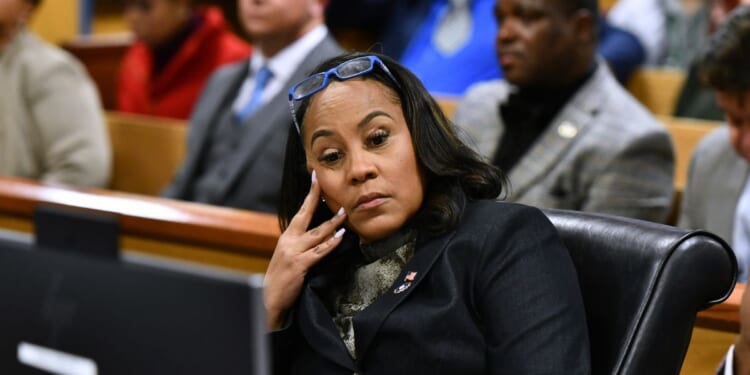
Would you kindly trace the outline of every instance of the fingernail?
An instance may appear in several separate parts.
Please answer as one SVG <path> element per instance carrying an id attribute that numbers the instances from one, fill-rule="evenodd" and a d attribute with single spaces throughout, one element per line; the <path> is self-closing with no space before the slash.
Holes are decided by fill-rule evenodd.
<path id="1" fill-rule="evenodd" d="M 317 181 L 316 171 L 314 170 L 313 169 L 311 176 L 311 182 L 314 183 Z"/>
<path id="2" fill-rule="evenodd" d="M 338 210 L 336 215 L 339 216 L 343 215 L 344 213 L 344 208 L 343 206 Z"/>
<path id="3" fill-rule="evenodd" d="M 334 238 L 341 238 L 345 232 L 345 228 L 342 228 L 335 232 Z"/>

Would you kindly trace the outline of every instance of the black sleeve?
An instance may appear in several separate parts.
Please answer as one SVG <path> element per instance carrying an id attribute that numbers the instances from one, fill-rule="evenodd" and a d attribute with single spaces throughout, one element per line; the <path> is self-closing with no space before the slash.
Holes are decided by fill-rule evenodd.
<path id="1" fill-rule="evenodd" d="M 486 226 L 488 231 L 479 262 L 476 282 L 477 308 L 485 327 L 488 351 L 488 363 L 491 374 L 590 374 L 590 357 L 585 311 L 574 267 L 567 251 L 552 224 L 540 210 L 518 206 L 502 218 Z"/>

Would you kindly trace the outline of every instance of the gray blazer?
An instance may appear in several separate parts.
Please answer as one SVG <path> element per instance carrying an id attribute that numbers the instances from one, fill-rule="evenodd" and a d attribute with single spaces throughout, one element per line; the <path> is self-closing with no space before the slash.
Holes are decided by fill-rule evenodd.
<path id="1" fill-rule="evenodd" d="M 282 90 L 245 120 L 245 125 L 253 130 L 246 132 L 241 143 L 243 151 L 231 156 L 225 161 L 229 166 L 228 171 L 221 181 L 221 193 L 212 204 L 272 213 L 277 213 L 285 149 L 288 133 L 292 120 L 288 104 L 288 90 Z M 247 62 L 240 62 L 222 68 L 212 75 L 201 96 L 191 116 L 187 144 L 187 154 L 173 181 L 163 192 L 162 196 L 178 199 L 187 199 L 191 190 L 196 182 L 198 169 L 205 154 L 211 133 L 211 129 L 234 99 L 243 81 L 249 72 Z M 306 77 L 313 68 L 326 59 L 340 54 L 344 51 L 329 34 L 325 39 L 314 48 L 284 85 L 287 88 Z"/>
<path id="2" fill-rule="evenodd" d="M 672 203 L 674 156 L 669 135 L 651 114 L 621 87 L 604 63 L 600 61 L 596 71 L 554 118 L 551 124 L 511 171 L 508 177 L 512 186 L 507 196 L 508 200 L 539 207 L 569 209 L 613 214 L 661 222 L 667 218 Z M 483 155 L 491 161 L 504 129 L 498 106 L 506 101 L 513 88 L 506 81 L 496 80 L 477 84 L 469 90 L 456 109 L 455 122 L 466 131 L 465 137 Z"/>
<path id="3" fill-rule="evenodd" d="M 732 243 L 734 219 L 737 204 L 750 171 L 750 165 L 734 151 L 729 142 L 728 126 L 723 126 L 705 137 L 698 145 L 693 153 L 688 173 L 688 179 L 682 200 L 678 225 L 682 227 L 705 229 L 718 235 L 728 243 Z"/>

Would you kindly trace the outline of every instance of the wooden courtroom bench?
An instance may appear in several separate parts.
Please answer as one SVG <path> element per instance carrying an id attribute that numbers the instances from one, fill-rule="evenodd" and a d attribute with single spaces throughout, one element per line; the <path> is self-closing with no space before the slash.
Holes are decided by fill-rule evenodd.
<path id="1" fill-rule="evenodd" d="M 647 108 L 653 113 L 657 115 L 672 115 L 676 106 L 677 101 L 685 79 L 685 73 L 682 69 L 664 68 L 640 68 L 634 72 L 626 86 L 627 90 Z"/>
<path id="2" fill-rule="evenodd" d="M 109 188 L 118 191 L 155 196 L 159 194 L 171 180 L 175 172 L 181 163 L 185 154 L 187 130 L 187 124 L 185 120 L 155 117 L 114 112 L 105 113 L 108 126 L 113 155 L 113 170 Z"/>
<path id="3" fill-rule="evenodd" d="M 0 176 L 0 228 L 8 231 L 22 233 L 33 233 L 32 213 L 37 204 L 47 204 L 113 215 L 119 218 L 121 233 L 121 247 L 125 252 L 172 258 L 208 265 L 217 266 L 245 272 L 265 272 L 280 232 L 277 217 L 273 215 L 132 194 L 98 189 L 82 189 L 45 185 L 30 180 Z"/>
<path id="4" fill-rule="evenodd" d="M 661 115 L 656 117 L 667 129 L 672 139 L 675 152 L 675 186 L 679 191 L 683 190 L 687 181 L 687 173 L 692 154 L 699 141 L 709 133 L 722 125 L 723 122 L 694 119 L 674 117 Z"/>
<path id="5" fill-rule="evenodd" d="M 118 34 L 114 35 L 103 35 L 81 36 L 75 39 L 62 43 L 61 47 L 76 57 L 84 66 L 97 87 L 104 110 L 114 110 L 117 106 L 117 91 L 121 62 L 127 50 L 132 43 L 132 36 L 128 34 Z"/>

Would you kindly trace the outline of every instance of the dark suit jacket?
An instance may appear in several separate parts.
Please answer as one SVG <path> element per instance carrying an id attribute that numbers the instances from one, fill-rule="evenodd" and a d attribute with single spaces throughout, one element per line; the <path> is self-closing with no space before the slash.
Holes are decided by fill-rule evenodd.
<path id="1" fill-rule="evenodd" d="M 391 289 L 353 318 L 357 361 L 352 360 L 321 298 L 337 280 L 328 273 L 311 270 L 297 303 L 287 319 L 287 327 L 271 334 L 274 347 L 275 374 L 489 374 L 585 374 L 590 372 L 588 340 L 584 309 L 573 265 L 553 226 L 539 210 L 520 205 L 482 200 L 468 205 L 461 223 L 455 230 L 433 238 L 419 236 L 415 253 Z M 417 272 L 413 283 L 401 293 L 394 293 L 409 272 Z M 341 257 L 359 251 L 353 246 L 334 253 Z"/>
<path id="2" fill-rule="evenodd" d="M 220 193 L 209 203 L 213 204 L 273 213 L 277 212 L 282 170 L 288 130 L 293 125 L 288 103 L 288 90 L 282 90 L 245 120 L 243 126 L 250 128 L 245 134 L 241 144 L 242 152 L 226 157 L 227 173 L 222 177 Z M 247 61 L 227 66 L 217 71 L 206 86 L 191 116 L 186 157 L 172 182 L 161 195 L 177 199 L 189 199 L 198 176 L 198 170 L 207 151 L 212 128 L 219 120 L 223 113 L 235 98 L 242 83 L 248 74 Z M 287 89 L 307 76 L 320 62 L 344 52 L 329 34 L 322 42 L 311 51 L 284 86 Z"/>

